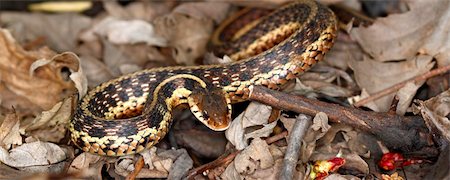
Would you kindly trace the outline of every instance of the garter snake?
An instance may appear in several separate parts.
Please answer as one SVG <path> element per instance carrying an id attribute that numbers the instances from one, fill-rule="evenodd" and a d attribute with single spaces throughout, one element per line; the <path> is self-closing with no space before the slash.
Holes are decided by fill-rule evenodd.
<path id="1" fill-rule="evenodd" d="M 331 47 L 336 36 L 336 20 L 332 11 L 316 2 L 302 0 L 283 6 L 237 31 L 227 42 L 222 42 L 223 37 L 218 37 L 222 33 L 215 33 L 212 39 L 218 44 L 219 54 L 226 54 L 236 61 L 228 64 L 181 67 L 168 67 L 143 70 L 105 82 L 89 91 L 80 101 L 69 124 L 69 129 L 71 133 L 71 140 L 84 151 L 101 155 L 118 156 L 137 153 L 152 146 L 165 136 L 172 122 L 172 111 L 176 106 L 187 103 L 195 117 L 208 127 L 214 130 L 224 130 L 229 126 L 231 119 L 231 103 L 239 102 L 247 100 L 250 86 L 262 85 L 272 89 L 278 89 L 289 80 L 293 79 L 299 74 L 305 71 L 322 58 Z"/>

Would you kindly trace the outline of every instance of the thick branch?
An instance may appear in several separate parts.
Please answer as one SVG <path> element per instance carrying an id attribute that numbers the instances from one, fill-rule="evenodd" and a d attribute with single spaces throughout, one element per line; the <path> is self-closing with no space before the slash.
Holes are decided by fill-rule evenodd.
<path id="1" fill-rule="evenodd" d="M 272 90 L 259 86 L 254 86 L 250 94 L 250 100 L 258 101 L 281 109 L 288 110 L 313 116 L 318 112 L 322 112 L 326 113 L 332 122 L 347 124 L 353 127 L 373 134 L 385 143 L 385 145 L 391 149 L 405 152 L 408 151 L 417 151 L 428 146 L 429 142 L 430 136 L 422 118 L 418 116 L 414 116 L 406 117 L 393 114 L 364 111 L 359 109 L 340 106 L 339 105 L 327 103 L 299 96 L 284 93 Z"/>

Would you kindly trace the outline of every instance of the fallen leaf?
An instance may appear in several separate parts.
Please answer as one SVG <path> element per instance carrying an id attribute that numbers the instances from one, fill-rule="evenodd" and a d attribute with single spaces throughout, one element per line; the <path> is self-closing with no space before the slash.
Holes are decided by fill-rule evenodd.
<path id="1" fill-rule="evenodd" d="M 399 101 L 397 104 L 396 110 L 396 114 L 399 115 L 404 115 L 409 107 L 410 107 L 412 101 L 417 91 L 421 86 L 422 85 L 417 85 L 414 83 L 407 83 L 404 87 L 399 90 L 396 95 L 398 97 Z"/>
<path id="2" fill-rule="evenodd" d="M 30 71 L 32 64 L 38 60 L 43 59 L 51 59 L 56 54 L 45 47 L 37 51 L 25 51 L 17 44 L 8 31 L 2 29 L 0 32 L 0 73 L 1 77 L 0 82 L 0 96 L 2 100 L 2 106 L 8 109 L 14 106 L 17 112 L 30 112 L 34 113 L 51 108 L 55 104 L 60 101 L 65 97 L 75 92 L 74 84 L 64 77 L 62 69 L 67 68 L 76 72 L 79 65 L 72 61 L 63 61 L 66 59 L 59 59 L 40 67 L 34 68 Z"/>
<path id="3" fill-rule="evenodd" d="M 386 61 L 407 59 L 411 59 L 419 53 L 431 56 L 437 58 L 438 64 L 443 65 L 448 64 L 450 56 L 450 42 L 448 34 L 448 30 L 450 27 L 450 1 L 422 1 L 407 1 L 410 11 L 400 14 L 392 14 L 384 18 L 379 18 L 370 27 L 364 27 L 354 28 L 351 33 L 352 38 L 356 39 L 364 50 L 378 61 Z"/>
<path id="4" fill-rule="evenodd" d="M 0 146 L 4 147 L 6 149 L 10 149 L 12 144 L 13 145 L 21 145 L 22 143 L 22 138 L 19 131 L 20 121 L 15 112 L 6 115 L 2 121 L 1 125 L 0 126 Z"/>
<path id="5" fill-rule="evenodd" d="M 450 89 L 443 92 L 437 96 L 424 101 L 417 100 L 416 104 L 413 109 L 416 114 L 420 113 L 424 119 L 425 123 L 430 131 L 430 132 L 439 134 L 448 140 L 450 140 L 450 122 L 448 116 L 450 112 Z"/>
<path id="6" fill-rule="evenodd" d="M 225 132 L 226 137 L 229 141 L 231 143 L 239 150 L 243 149 L 247 146 L 247 142 L 249 138 L 253 138 L 266 137 L 273 131 L 273 127 L 276 125 L 276 121 L 269 124 L 267 124 L 272 110 L 273 109 L 269 106 L 254 102 L 249 104 L 246 110 L 233 120 L 229 128 Z M 255 132 L 251 133 L 246 132 L 246 128 L 247 128 L 260 125 L 265 125 Z"/>
<path id="7" fill-rule="evenodd" d="M 0 15 L 0 22 L 7 27 L 1 26 L 8 29 L 12 32 L 14 37 L 16 37 L 18 42 L 23 43 L 33 41 L 43 36 L 45 40 L 45 45 L 58 52 L 73 51 L 77 45 L 77 39 L 80 32 L 91 25 L 91 18 L 80 14 L 71 13 L 53 14 L 30 13 L 8 12 L 2 12 Z"/>
<path id="8" fill-rule="evenodd" d="M 106 163 L 105 158 L 105 157 L 100 156 L 84 152 L 77 156 L 71 163 L 67 172 L 72 174 L 77 173 L 81 174 L 86 178 L 102 179 L 101 173 L 103 165 Z"/>
<path id="9" fill-rule="evenodd" d="M 105 1 L 103 3 L 105 10 L 109 16 L 121 19 L 138 19 L 150 22 L 155 18 L 169 13 L 173 6 L 171 2 L 161 1 L 138 1 L 132 2 L 126 6 L 123 6 L 117 2 L 113 1 Z"/>
<path id="10" fill-rule="evenodd" d="M 421 55 L 417 57 L 417 58 L 405 61 L 399 62 L 378 62 L 373 60 L 367 59 L 360 61 L 350 60 L 349 63 L 350 67 L 354 70 L 355 76 L 356 81 L 360 88 L 367 91 L 369 94 L 377 92 L 386 89 L 393 85 L 429 71 L 434 65 L 434 63 L 431 56 Z M 395 94 L 391 94 L 386 96 L 375 101 L 374 107 L 368 107 L 373 110 L 379 112 L 386 112 L 389 108 L 393 98 Z M 416 92 L 409 92 L 414 94 Z M 418 84 L 420 85 L 424 83 Z"/>
<path id="11" fill-rule="evenodd" d="M 83 60 L 81 64 L 83 71 L 85 74 L 87 78 L 88 85 L 89 87 L 93 87 L 98 85 L 101 83 L 114 78 L 113 74 L 111 71 L 105 64 L 94 57 L 90 56 L 83 56 L 79 57 Z"/>
<path id="12" fill-rule="evenodd" d="M 111 17 L 107 17 L 93 27 L 92 31 L 102 37 L 104 37 L 110 42 L 116 44 L 128 44 L 145 43 L 148 45 L 154 45 L 163 47 L 167 45 L 167 40 L 155 33 L 153 25 L 147 22 L 140 20 L 122 20 L 115 18 Z"/>
<path id="13" fill-rule="evenodd" d="M 55 144 L 51 143 L 36 141 L 38 142 L 26 143 L 13 149 L 8 152 L 7 150 L 0 146 L 0 161 L 5 164 L 9 166 L 19 168 L 23 167 L 38 166 L 55 164 L 61 162 L 67 158 L 66 151 Z"/>
<path id="14" fill-rule="evenodd" d="M 157 152 L 157 148 L 155 146 L 140 153 L 143 156 L 145 164 L 149 165 L 149 168 L 143 168 L 140 172 L 137 177 L 140 178 L 161 178 L 176 179 L 180 179 L 187 174 L 188 170 L 193 167 L 193 163 L 192 159 L 188 155 L 186 150 L 182 149 L 175 150 L 175 149 L 166 150 L 161 152 Z M 130 172 L 134 170 L 134 164 L 136 160 L 130 159 L 130 157 L 123 157 L 115 166 L 115 172 L 122 176 L 127 176 Z"/>
<path id="15" fill-rule="evenodd" d="M 328 123 L 328 116 L 324 113 L 320 112 L 316 114 L 317 115 L 313 118 L 313 122 L 312 124 L 309 128 L 302 141 L 302 145 L 300 151 L 302 152 L 300 155 L 299 159 L 303 162 L 305 163 L 309 161 L 311 155 L 314 151 L 315 150 L 317 145 L 317 141 L 326 135 L 326 134 L 330 129 L 331 126 Z"/>
<path id="16" fill-rule="evenodd" d="M 206 46 L 209 40 L 211 34 L 213 30 L 213 24 L 212 20 L 208 19 L 199 19 L 187 16 L 183 14 L 177 13 L 172 13 L 167 15 L 156 18 L 154 22 L 157 34 L 159 34 L 168 40 L 168 46 L 173 48 L 172 55 L 175 60 L 178 64 L 194 65 L 197 58 L 203 57 L 206 51 Z"/>
<path id="17" fill-rule="evenodd" d="M 269 147 L 265 141 L 260 139 L 261 138 L 257 138 L 252 141 L 250 145 L 237 155 L 233 163 L 238 173 L 239 173 L 243 175 L 253 174 L 254 173 L 256 169 L 263 169 L 268 168 L 274 165 L 274 160 L 270 153 L 269 148 Z"/>
<path id="18" fill-rule="evenodd" d="M 219 23 L 223 21 L 225 18 L 230 8 L 230 4 L 221 2 L 186 2 L 188 3 L 183 3 L 175 8 L 173 11 L 175 13 L 185 14 L 198 19 L 213 19 L 215 23 Z"/>
<path id="19" fill-rule="evenodd" d="M 72 116 L 73 105 L 76 100 L 72 97 L 73 98 L 68 98 L 58 103 L 51 109 L 47 111 L 43 111 L 40 115 L 30 121 L 24 121 L 21 127 L 21 131 L 26 132 L 27 135 L 30 135 L 42 141 L 59 142 L 65 136 L 67 128 L 67 124 Z"/>

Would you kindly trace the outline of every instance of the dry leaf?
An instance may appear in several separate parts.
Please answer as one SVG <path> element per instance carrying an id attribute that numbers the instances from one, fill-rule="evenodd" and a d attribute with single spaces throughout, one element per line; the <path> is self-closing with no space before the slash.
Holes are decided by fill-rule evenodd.
<path id="1" fill-rule="evenodd" d="M 230 127 L 226 130 L 225 134 L 227 139 L 236 147 L 236 149 L 240 150 L 244 149 L 247 145 L 247 141 L 249 138 L 253 138 L 266 137 L 273 131 L 273 127 L 276 125 L 276 121 L 272 122 L 273 123 L 268 124 L 268 119 L 271 113 L 272 109 L 270 106 L 265 105 L 255 102 L 249 104 L 246 110 L 237 117 L 231 122 Z M 264 125 L 263 127 L 256 131 L 252 133 L 245 133 L 246 128 L 253 127 L 251 126 Z"/>
<path id="2" fill-rule="evenodd" d="M 177 149 L 179 150 L 172 149 L 157 153 L 157 147 L 153 147 L 140 153 L 144 158 L 145 164 L 149 165 L 149 168 L 143 168 L 140 172 L 137 177 L 140 178 L 159 178 L 176 179 L 180 179 L 186 175 L 189 169 L 193 168 L 193 162 L 187 153 L 187 151 L 183 149 Z M 121 176 L 125 176 L 134 170 L 134 164 L 135 160 L 125 157 L 115 164 L 115 172 Z"/>
<path id="3" fill-rule="evenodd" d="M 7 25 L 7 29 L 11 31 L 14 37 L 16 37 L 18 42 L 23 43 L 33 41 L 41 37 L 45 37 L 45 44 L 58 52 L 73 51 L 77 45 L 77 39 L 80 32 L 91 24 L 91 19 L 80 14 L 72 14 L 68 13 L 64 14 L 52 14 L 28 13 L 6 12 L 2 12 L 0 15 L 0 21 L 3 25 Z"/>
<path id="4" fill-rule="evenodd" d="M 93 87 L 98 85 L 101 83 L 114 78 L 113 74 L 107 66 L 102 62 L 95 58 L 91 56 L 81 56 L 80 58 L 83 60 L 81 64 L 83 70 L 88 80 L 88 85 L 89 87 Z"/>
<path id="5" fill-rule="evenodd" d="M 215 23 L 219 23 L 223 21 L 225 18 L 229 10 L 230 6 L 230 4 L 221 2 L 186 2 L 188 3 L 183 3 L 175 8 L 173 11 L 175 13 L 185 14 L 198 19 L 213 19 Z"/>
<path id="6" fill-rule="evenodd" d="M 140 67 L 142 67 L 150 60 L 147 53 L 149 49 L 153 49 L 150 47 L 142 44 L 130 45 L 115 45 L 104 39 L 102 41 L 104 48 L 103 56 L 103 60 L 112 75 L 117 76 L 122 75 L 121 68 L 125 64 L 130 65 L 134 65 Z"/>
<path id="7" fill-rule="evenodd" d="M 76 100 L 72 97 L 73 98 L 68 98 L 58 103 L 51 109 L 47 111 L 43 111 L 42 113 L 32 120 L 23 122 L 24 126 L 21 126 L 21 131 L 27 132 L 25 133 L 43 141 L 58 142 L 65 136 L 67 128 L 67 123 L 69 122 L 73 109 L 73 105 Z"/>
<path id="8" fill-rule="evenodd" d="M 317 140 L 318 140 L 324 136 L 329 131 L 331 126 L 328 123 L 328 116 L 324 113 L 320 112 L 316 114 L 317 115 L 313 118 L 313 122 L 312 124 L 309 128 L 305 136 L 302 141 L 301 152 L 302 152 L 299 159 L 304 163 L 308 162 L 311 155 L 313 153 L 316 148 L 317 144 Z"/>
<path id="9" fill-rule="evenodd" d="M 100 179 L 102 178 L 101 174 L 102 168 L 105 163 L 105 157 L 103 157 L 96 155 L 84 152 L 76 157 L 71 163 L 68 170 L 66 171 L 69 173 L 78 173 L 83 174 L 83 177 L 88 178 Z"/>
<path id="10" fill-rule="evenodd" d="M 63 59 L 59 59 L 44 66 L 38 68 L 31 72 L 30 69 L 33 63 L 40 59 L 52 59 L 55 53 L 45 48 L 35 51 L 26 51 L 16 44 L 10 33 L 6 30 L 1 29 L 0 34 L 0 90 L 0 97 L 2 100 L 2 106 L 10 109 L 13 105 L 18 112 L 37 112 L 43 109 L 48 109 L 68 95 L 75 92 L 74 84 L 62 75 L 63 68 L 67 68 L 76 72 L 78 67 L 77 62 L 72 61 L 68 62 Z"/>
<path id="11" fill-rule="evenodd" d="M 396 114 L 400 115 L 404 115 L 409 107 L 417 91 L 420 87 L 420 85 L 416 85 L 415 83 L 407 83 L 404 87 L 399 90 L 396 95 L 399 99 L 399 101 L 397 104 L 396 110 Z"/>
<path id="12" fill-rule="evenodd" d="M 354 70 L 356 82 L 361 88 L 366 90 L 369 94 L 372 93 L 378 92 L 398 83 L 424 73 L 430 70 L 434 65 L 430 56 L 420 55 L 416 59 L 412 59 L 407 61 L 397 62 L 390 62 L 384 63 L 366 59 L 363 61 L 357 61 L 353 60 L 349 61 L 350 67 Z M 373 110 L 379 112 L 384 112 L 388 110 L 395 94 L 391 94 L 375 101 L 375 107 L 368 107 Z M 416 92 L 411 92 L 414 94 Z"/>
<path id="13" fill-rule="evenodd" d="M 161 37 L 155 33 L 153 25 L 144 21 L 140 20 L 122 20 L 115 18 L 111 17 L 107 17 L 93 27 L 92 31 L 102 37 L 104 37 L 110 42 L 116 44 L 128 44 L 145 43 L 148 45 L 154 45 L 163 47 L 167 45 L 167 40 Z"/>
<path id="14" fill-rule="evenodd" d="M 410 59 L 419 53 L 428 55 L 437 58 L 440 66 L 450 63 L 450 40 L 448 34 L 448 29 L 450 29 L 450 1 L 407 1 L 410 11 L 402 14 L 392 14 L 385 18 L 378 18 L 373 25 L 366 27 L 354 28 L 350 35 L 358 41 L 363 49 L 378 61 L 384 61 Z"/>
<path id="15" fill-rule="evenodd" d="M 79 97 L 81 97 L 85 95 L 87 91 L 87 79 L 84 74 L 80 65 L 80 60 L 77 55 L 71 52 L 63 52 L 65 53 L 58 54 L 49 59 L 40 59 L 34 62 L 30 65 L 30 76 L 33 76 L 33 74 L 38 68 L 43 67 L 49 65 L 54 65 L 59 66 L 62 68 L 67 67 L 70 71 L 71 73 L 69 77 L 74 83 L 78 91 Z"/>
<path id="16" fill-rule="evenodd" d="M 450 122 L 448 116 L 450 112 L 450 88 L 437 96 L 429 99 L 430 100 L 422 101 L 419 100 L 415 103 L 418 104 L 414 107 L 414 111 L 417 115 L 420 112 L 425 121 L 425 123 L 430 131 L 430 132 L 437 133 L 441 135 L 445 138 L 450 141 Z"/>
<path id="17" fill-rule="evenodd" d="M 269 148 L 269 147 L 265 141 L 260 139 L 261 138 L 257 138 L 252 141 L 252 143 L 239 154 L 236 157 L 233 163 L 237 171 L 238 172 L 243 175 L 246 175 L 254 173 L 256 169 L 264 169 L 273 166 L 274 162 L 274 160 L 270 153 Z"/>
<path id="18" fill-rule="evenodd" d="M 7 150 L 0 146 L 0 161 L 5 164 L 9 166 L 18 168 L 21 167 L 39 166 L 55 164 L 61 162 L 67 158 L 66 151 L 55 144 L 51 143 L 36 141 L 38 142 L 27 143 L 17 147 L 13 149 L 8 152 Z"/>
<path id="19" fill-rule="evenodd" d="M 123 6 L 114 1 L 104 1 L 103 4 L 105 9 L 109 16 L 122 19 L 138 19 L 150 22 L 155 18 L 162 15 L 169 13 L 172 6 L 170 2 L 162 1 L 138 1 L 132 2 L 126 6 Z"/>
<path id="20" fill-rule="evenodd" d="M 194 65 L 197 58 L 203 57 L 206 51 L 206 46 L 208 42 L 213 29 L 213 24 L 212 20 L 208 19 L 199 19 L 187 16 L 182 14 L 176 13 L 172 13 L 165 16 L 158 17 L 154 22 L 157 33 L 168 40 L 168 46 L 174 49 L 172 55 L 178 64 Z"/>
<path id="21" fill-rule="evenodd" d="M 20 134 L 19 128 L 20 124 L 19 118 L 17 116 L 15 112 L 6 115 L 2 121 L 1 125 L 0 126 L 0 146 L 4 147 L 6 149 L 10 149 L 11 145 L 21 145 L 22 143 L 22 138 Z"/>

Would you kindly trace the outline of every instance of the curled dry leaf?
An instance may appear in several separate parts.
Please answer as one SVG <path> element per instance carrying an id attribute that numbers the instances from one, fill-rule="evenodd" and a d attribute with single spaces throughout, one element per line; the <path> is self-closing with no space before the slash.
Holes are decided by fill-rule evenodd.
<path id="1" fill-rule="evenodd" d="M 213 30 L 213 21 L 210 19 L 199 19 L 188 16 L 183 14 L 177 13 L 172 13 L 167 15 L 156 18 L 154 22 L 156 28 L 156 32 L 168 40 L 168 46 L 174 49 L 172 55 L 178 64 L 194 65 L 197 58 L 201 57 L 205 54 L 206 50 L 206 46 L 209 40 L 211 34 Z"/>
<path id="2" fill-rule="evenodd" d="M 127 44 L 146 43 L 147 45 L 166 46 L 168 41 L 155 33 L 153 25 L 147 22 L 140 20 L 122 20 L 115 18 L 111 17 L 107 17 L 99 23 L 93 27 L 92 31 L 102 37 L 106 37 L 107 40 L 115 44 Z"/>
<path id="3" fill-rule="evenodd" d="M 237 155 L 233 163 L 235 167 L 237 172 L 242 175 L 248 175 L 252 174 L 258 169 L 264 169 L 272 167 L 274 164 L 274 160 L 269 150 L 269 145 L 263 140 L 259 138 L 255 138 L 248 147 L 244 149 L 241 153 Z"/>
<path id="4" fill-rule="evenodd" d="M 6 115 L 2 121 L 2 122 L 0 126 L 0 146 L 1 146 L 6 149 L 10 149 L 11 145 L 21 145 L 22 143 L 22 138 L 20 134 L 19 128 L 20 124 L 19 118 L 17 116 L 15 112 Z"/>
<path id="5" fill-rule="evenodd" d="M 45 38 L 45 44 L 58 52 L 73 51 L 77 45 L 77 40 L 79 33 L 91 24 L 91 20 L 89 17 L 79 14 L 71 13 L 51 14 L 33 13 L 1 12 L 0 15 L 0 22 L 9 29 L 20 44 L 32 41 L 41 38 Z"/>
<path id="6" fill-rule="evenodd" d="M 413 57 L 417 54 L 426 54 L 437 58 L 439 65 L 444 65 L 449 63 L 450 53 L 450 42 L 448 34 L 448 29 L 450 29 L 450 1 L 407 1 L 411 11 L 401 14 L 392 14 L 385 18 L 378 18 L 373 25 L 366 27 L 354 28 L 350 35 L 360 43 L 363 49 L 378 61 L 383 61 L 409 59 Z"/>
<path id="7" fill-rule="evenodd" d="M 24 121 L 21 127 L 21 131 L 25 132 L 25 133 L 43 141 L 58 142 L 65 136 L 66 132 L 66 126 L 70 119 L 73 107 L 75 101 L 74 97 L 70 97 L 72 98 L 67 98 L 62 101 L 58 103 L 51 109 L 47 111 L 44 111 L 34 119 L 30 121 Z"/>
<path id="8" fill-rule="evenodd" d="M 143 156 L 145 164 L 149 166 L 148 168 L 143 168 L 140 172 L 137 177 L 140 178 L 161 178 L 176 179 L 180 179 L 186 175 L 189 169 L 193 168 L 193 162 L 185 149 L 177 149 L 179 150 L 172 149 L 157 153 L 157 147 L 153 147 L 140 153 Z M 126 159 L 126 157 L 119 161 L 121 162 L 115 164 L 115 172 L 120 175 L 127 176 L 134 168 L 134 159 Z"/>
<path id="9" fill-rule="evenodd" d="M 51 143 L 36 141 L 38 142 L 27 143 L 17 147 L 13 149 L 8 152 L 7 150 L 0 146 L 0 161 L 5 164 L 9 166 L 19 168 L 24 167 L 37 166 L 50 165 L 55 164 L 64 160 L 67 158 L 66 150 L 60 147 L 55 144 Z"/>
<path id="10" fill-rule="evenodd" d="M 161 58 L 161 54 L 160 54 L 152 47 L 143 44 L 129 45 L 115 45 L 108 41 L 102 38 L 102 43 L 104 48 L 103 55 L 103 60 L 105 64 L 109 71 L 108 72 L 115 76 L 123 75 L 125 69 L 125 72 L 129 72 L 131 69 L 124 68 L 123 66 L 128 66 L 132 65 L 136 67 L 143 67 L 147 62 L 152 61 L 163 61 L 167 59 Z M 157 57 L 154 59 L 149 59 L 152 58 Z M 138 68 L 134 68 L 135 70 Z"/>
<path id="11" fill-rule="evenodd" d="M 362 89 L 367 91 L 369 94 L 372 93 L 378 92 L 398 83 L 424 73 L 430 70 L 434 66 L 434 62 L 432 62 L 432 57 L 425 55 L 420 55 L 415 58 L 407 61 L 397 62 L 386 62 L 388 63 L 379 62 L 367 59 L 361 61 L 349 60 L 350 67 L 354 70 L 356 82 Z M 395 94 L 391 94 L 375 101 L 374 102 L 373 106 L 367 106 L 375 111 L 380 112 L 384 112 L 388 110 Z M 410 90 L 410 95 L 414 95 L 415 91 L 411 92 Z M 404 103 L 404 100 L 400 100 Z"/>
<path id="12" fill-rule="evenodd" d="M 324 113 L 320 112 L 316 114 L 317 115 L 313 118 L 313 122 L 312 124 L 309 128 L 302 142 L 300 160 L 305 163 L 308 162 L 311 155 L 314 151 L 315 150 L 317 145 L 317 141 L 321 138 L 327 133 L 331 126 L 328 123 L 328 116 Z M 286 120 L 282 120 L 282 122 L 284 121 Z"/>
<path id="13" fill-rule="evenodd" d="M 425 123 L 430 131 L 431 132 L 439 134 L 445 138 L 450 142 L 450 122 L 448 116 L 450 112 L 450 88 L 439 95 L 428 100 L 424 101 L 417 100 L 416 105 L 414 107 L 414 111 L 416 114 L 420 113 L 424 119 Z"/>
<path id="14" fill-rule="evenodd" d="M 67 172 L 70 173 L 79 173 L 83 175 L 83 177 L 87 178 L 102 179 L 101 174 L 102 168 L 103 166 L 106 162 L 104 157 L 84 152 L 75 158 L 71 163 Z"/>
<path id="15" fill-rule="evenodd" d="M 79 97 L 81 97 L 85 95 L 87 91 L 87 79 L 84 74 L 80 65 L 80 60 L 77 55 L 71 52 L 63 52 L 65 53 L 58 54 L 54 56 L 50 59 L 41 59 L 36 61 L 31 64 L 30 69 L 30 76 L 33 76 L 33 74 L 37 69 L 48 65 L 52 65 L 52 64 L 60 67 L 61 71 L 63 71 L 62 68 L 68 68 L 68 69 L 71 73 L 69 77 L 74 83 L 78 91 Z"/>
<path id="16" fill-rule="evenodd" d="M 83 60 L 81 64 L 83 70 L 87 78 L 89 87 L 93 87 L 114 77 L 113 74 L 107 66 L 102 62 L 95 58 L 91 56 L 81 56 L 80 58 Z"/>
<path id="17" fill-rule="evenodd" d="M 74 84 L 64 77 L 62 73 L 65 68 L 78 72 L 78 64 L 74 61 L 65 61 L 65 59 L 58 59 L 36 69 L 31 67 L 33 63 L 40 59 L 52 59 L 55 53 L 46 48 L 43 48 L 37 51 L 26 51 L 16 44 L 10 33 L 6 30 L 1 29 L 0 32 L 0 96 L 2 100 L 2 106 L 10 109 L 13 105 L 18 112 L 29 112 L 36 113 L 43 109 L 49 109 L 63 98 L 75 91 Z M 31 69 L 35 71 L 30 72 Z"/>
<path id="18" fill-rule="evenodd" d="M 271 114 L 272 108 L 269 106 L 261 104 L 256 102 L 251 102 L 246 110 L 237 117 L 232 121 L 230 127 L 226 130 L 225 134 L 227 139 L 236 147 L 236 149 L 240 150 L 244 149 L 247 145 L 249 138 L 255 138 L 266 137 L 273 131 L 273 127 L 276 125 L 276 121 L 272 122 L 273 123 L 267 124 L 268 120 Z M 250 133 L 246 133 L 246 129 L 253 126 L 257 126 L 259 125 L 263 125 L 263 127 Z"/>
<path id="19" fill-rule="evenodd" d="M 169 13 L 173 3 L 165 1 L 135 1 L 125 6 L 123 6 L 118 3 L 114 1 L 106 1 L 102 2 L 107 13 L 112 17 L 124 19 L 140 19 L 146 21 L 150 21 L 159 16 Z"/>
<path id="20" fill-rule="evenodd" d="M 398 97 L 399 101 L 397 104 L 396 110 L 396 114 L 400 115 L 404 115 L 409 107 L 417 91 L 420 87 L 421 86 L 414 83 L 407 83 L 404 87 L 399 90 L 396 95 Z"/>
<path id="21" fill-rule="evenodd" d="M 215 23 L 219 23 L 223 21 L 225 18 L 227 14 L 230 7 L 230 4 L 221 2 L 188 2 L 180 5 L 176 7 L 173 11 L 173 12 L 183 14 L 185 14 L 198 19 L 213 19 Z"/>

